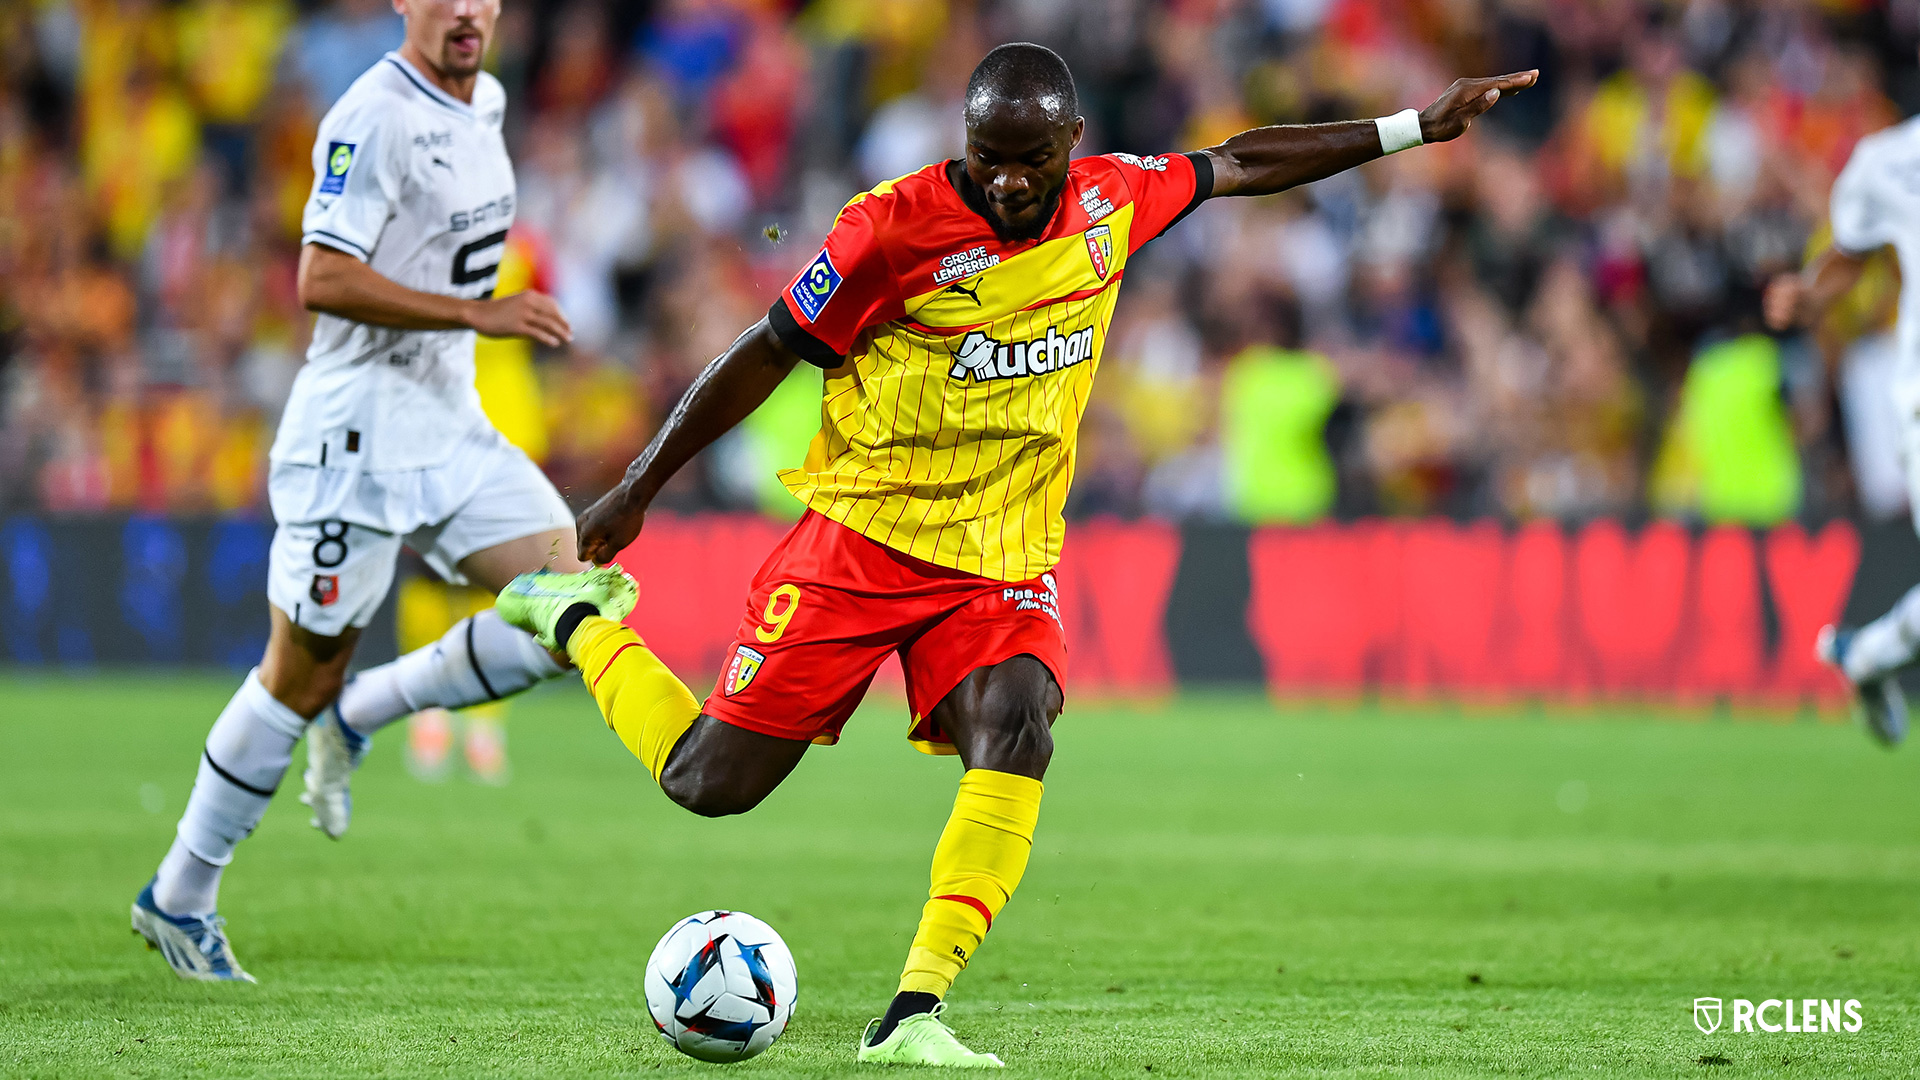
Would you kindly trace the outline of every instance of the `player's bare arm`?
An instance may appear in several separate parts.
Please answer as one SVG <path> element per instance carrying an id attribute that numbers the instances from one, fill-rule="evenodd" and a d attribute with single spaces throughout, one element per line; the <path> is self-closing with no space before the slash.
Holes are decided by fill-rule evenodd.
<path id="1" fill-rule="evenodd" d="M 1380 130 L 1373 119 L 1322 124 L 1273 126 L 1248 130 L 1204 151 L 1214 162 L 1212 196 L 1257 196 L 1271 194 L 1325 178 L 1383 156 Z M 1438 99 L 1419 113 L 1419 132 L 1422 143 L 1446 142 L 1458 137 L 1503 96 L 1535 85 L 1540 72 L 1533 70 L 1490 78 L 1458 79 Z"/>
<path id="2" fill-rule="evenodd" d="M 298 269 L 297 290 L 302 304 L 308 311 L 322 312 L 358 322 L 405 330 L 471 329 L 492 337 L 525 337 L 553 348 L 572 340 L 570 325 L 552 297 L 530 290 L 499 299 L 467 299 L 411 289 L 391 281 L 355 257 L 312 242 L 303 247 Z"/>
<path id="3" fill-rule="evenodd" d="M 706 367 L 676 405 L 659 432 L 628 469 L 622 482 L 581 514 L 576 525 L 579 558 L 600 565 L 608 563 L 639 534 L 648 505 L 661 488 L 692 457 L 742 421 L 771 395 L 801 358 L 779 340 L 764 317 L 735 341 L 727 351 Z"/>
<path id="4" fill-rule="evenodd" d="M 1868 257 L 1851 255 L 1835 247 L 1830 247 L 1798 273 L 1780 274 L 1769 283 L 1764 296 L 1764 314 L 1770 330 L 1782 331 L 1810 325 L 1818 321 L 1831 306 L 1854 287 L 1864 271 Z"/>

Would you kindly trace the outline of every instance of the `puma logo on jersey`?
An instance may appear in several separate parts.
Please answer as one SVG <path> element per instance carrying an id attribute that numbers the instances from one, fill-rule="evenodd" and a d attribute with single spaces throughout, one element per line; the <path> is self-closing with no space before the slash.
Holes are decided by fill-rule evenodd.
<path id="1" fill-rule="evenodd" d="M 431 158 L 431 163 L 446 169 L 451 173 L 452 167 L 449 162 L 439 157 L 435 156 Z"/>
<path id="2" fill-rule="evenodd" d="M 1048 326 L 1045 336 L 1023 341 L 1002 343 L 977 330 L 968 333 L 954 352 L 954 362 L 948 376 L 964 383 L 971 379 L 980 382 L 1045 374 L 1076 365 L 1092 357 L 1093 349 L 1093 327 L 1062 334 Z"/>
<path id="3" fill-rule="evenodd" d="M 975 285 L 972 289 L 968 289 L 963 283 L 956 282 L 947 286 L 945 291 L 958 293 L 971 299 L 977 306 L 981 306 L 981 301 L 978 294 L 979 285 Z"/>

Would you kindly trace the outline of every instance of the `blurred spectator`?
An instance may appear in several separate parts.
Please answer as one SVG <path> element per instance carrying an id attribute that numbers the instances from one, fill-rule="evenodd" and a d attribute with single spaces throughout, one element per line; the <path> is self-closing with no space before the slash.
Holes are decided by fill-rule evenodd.
<path id="1" fill-rule="evenodd" d="M 191 0 L 178 13 L 179 63 L 188 89 L 200 115 L 203 139 L 224 165 L 230 190 L 243 190 L 249 178 L 255 112 L 271 86 L 284 37 L 292 23 L 293 9 L 287 0 Z"/>
<path id="2" fill-rule="evenodd" d="M 560 490 L 582 505 L 618 483 L 629 462 L 640 452 L 648 433 L 650 416 L 646 391 L 633 373 L 584 349 L 569 351 L 565 364 L 549 367 L 545 384 L 546 417 L 548 430 L 547 470 Z"/>
<path id="3" fill-rule="evenodd" d="M 292 55 L 292 65 L 314 109 L 323 114 L 361 74 L 377 62 L 387 51 L 398 48 L 404 39 L 404 23 L 388 0 L 330 0 L 301 23 Z"/>
<path id="4" fill-rule="evenodd" d="M 1790 418 L 1783 402 L 1783 380 L 1778 345 L 1764 335 L 1752 334 L 1705 347 L 1693 361 L 1682 389 L 1680 406 L 1652 479 L 1650 497 L 1656 509 L 1668 512 L 1694 512 L 1710 521 L 1770 526 L 1788 518 L 1799 508 L 1801 479 Z"/>
<path id="5" fill-rule="evenodd" d="M 1338 372 L 1324 356 L 1298 349 L 1298 314 L 1291 304 L 1275 304 L 1264 341 L 1247 346 L 1228 363 L 1221 386 L 1221 423 L 1228 507 L 1236 518 L 1251 524 L 1308 523 L 1326 516 L 1334 507 L 1336 474 L 1327 444 L 1327 426 L 1342 395 Z"/>

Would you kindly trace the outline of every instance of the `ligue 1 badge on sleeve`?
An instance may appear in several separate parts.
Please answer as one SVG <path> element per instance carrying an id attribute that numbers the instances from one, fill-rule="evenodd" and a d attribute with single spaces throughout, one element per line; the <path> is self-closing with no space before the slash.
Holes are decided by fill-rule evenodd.
<path id="1" fill-rule="evenodd" d="M 347 176 L 352 166 L 356 150 L 356 144 L 343 142 L 330 142 L 325 167 L 318 191 L 324 194 L 338 195 L 343 192 Z"/>
<path id="2" fill-rule="evenodd" d="M 1694 999 L 1694 1021 L 1697 1027 L 1703 1034 L 1711 1035 L 1720 1027 L 1722 1020 L 1722 1000 L 1717 998 L 1701 997 Z"/>
<path id="3" fill-rule="evenodd" d="M 828 251 L 824 247 L 790 288 L 789 294 L 809 322 L 816 320 L 833 293 L 842 282 L 842 276 L 834 265 Z"/>

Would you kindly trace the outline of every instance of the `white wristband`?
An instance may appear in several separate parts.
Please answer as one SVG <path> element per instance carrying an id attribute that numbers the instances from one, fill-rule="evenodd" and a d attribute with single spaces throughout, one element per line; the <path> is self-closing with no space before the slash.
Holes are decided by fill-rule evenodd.
<path id="1" fill-rule="evenodd" d="M 1374 119 L 1384 155 L 1388 155 L 1423 144 L 1419 113 L 1410 108 L 1392 115 Z"/>

